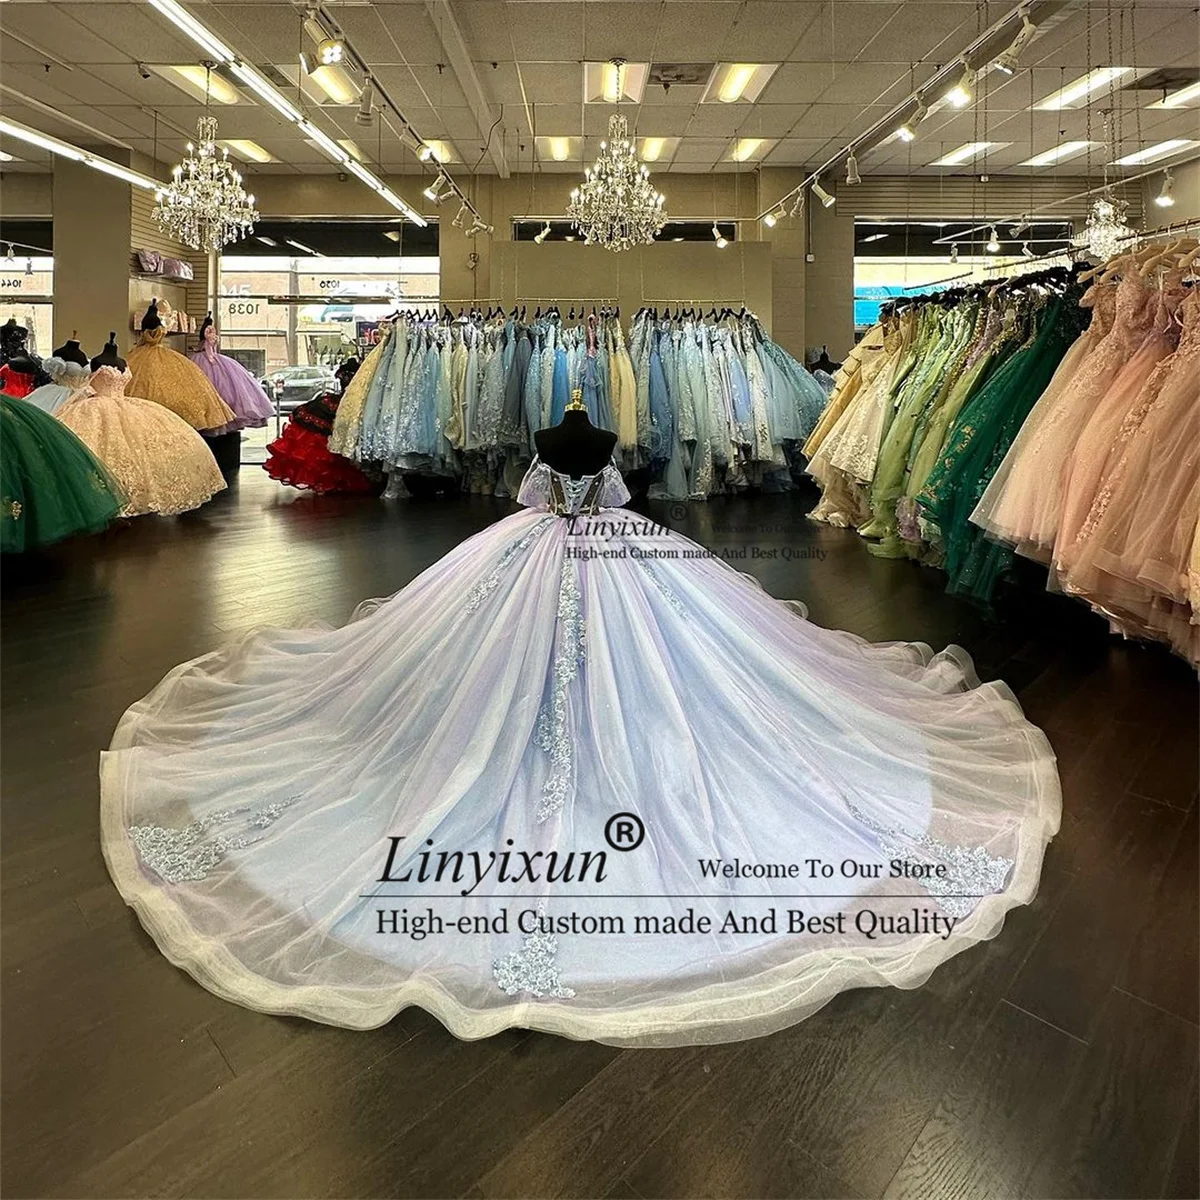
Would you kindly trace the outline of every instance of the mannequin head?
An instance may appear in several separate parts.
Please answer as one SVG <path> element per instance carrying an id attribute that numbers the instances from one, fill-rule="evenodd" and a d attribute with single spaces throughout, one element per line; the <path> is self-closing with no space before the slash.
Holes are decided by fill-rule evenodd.
<path id="1" fill-rule="evenodd" d="M 116 335 L 112 330 L 108 341 L 99 355 L 95 356 L 91 361 L 91 368 L 93 372 L 103 366 L 111 366 L 123 372 L 126 368 L 126 361 L 119 356 L 115 339 Z"/>
<path id="2" fill-rule="evenodd" d="M 73 363 L 80 366 L 88 366 L 88 358 L 81 348 L 79 341 L 73 338 L 67 341 L 60 347 L 53 351 L 53 356 L 66 362 Z"/>
<path id="3" fill-rule="evenodd" d="M 141 321 L 140 328 L 144 331 L 161 328 L 162 322 L 158 312 L 158 303 L 156 298 L 152 298 L 150 305 L 143 317 Z"/>

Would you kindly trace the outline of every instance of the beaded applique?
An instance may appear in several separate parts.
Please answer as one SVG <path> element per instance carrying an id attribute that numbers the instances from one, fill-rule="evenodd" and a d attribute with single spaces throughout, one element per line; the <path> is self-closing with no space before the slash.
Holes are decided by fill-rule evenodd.
<path id="1" fill-rule="evenodd" d="M 585 622 L 582 611 L 581 593 L 573 564 L 567 562 L 563 568 L 560 582 L 557 615 L 559 646 L 553 662 L 551 695 L 539 714 L 534 737 L 536 745 L 550 756 L 550 769 L 536 812 L 537 821 L 543 821 L 562 810 L 570 787 L 573 765 L 573 749 L 568 729 L 567 694 L 571 683 L 577 678 L 585 656 Z"/>
<path id="2" fill-rule="evenodd" d="M 546 528 L 554 519 L 553 515 L 542 518 L 518 540 L 509 545 L 502 555 L 497 565 L 492 572 L 474 585 L 468 594 L 466 605 L 466 612 L 474 612 L 485 599 L 493 593 L 499 585 L 501 575 L 512 563 Z"/>
<path id="3" fill-rule="evenodd" d="M 512 951 L 493 963 L 493 976 L 496 983 L 506 994 L 511 995 L 527 992 L 537 997 L 573 998 L 576 994 L 574 989 L 562 985 L 556 963 L 558 940 L 554 934 L 535 932 L 525 937 L 521 949 Z"/>
<path id="4" fill-rule="evenodd" d="M 669 605 L 682 615 L 686 612 L 683 603 L 663 578 L 656 565 L 642 558 L 635 558 L 635 562 L 648 577 Z"/>
<path id="5" fill-rule="evenodd" d="M 167 883 L 197 882 L 204 879 L 230 851 L 242 849 L 263 840 L 262 836 L 224 833 L 208 838 L 209 830 L 243 816 L 242 826 L 247 829 L 265 829 L 274 823 L 287 809 L 302 798 L 296 795 L 261 807 L 245 806 L 214 813 L 182 828 L 150 825 L 131 826 L 128 831 L 143 863 Z"/>
<path id="6" fill-rule="evenodd" d="M 1014 859 L 992 856 L 982 846 L 970 847 L 943 842 L 927 834 L 915 835 L 881 825 L 851 804 L 850 811 L 857 820 L 880 835 L 879 847 L 884 854 L 898 858 L 909 858 L 915 845 L 934 863 L 946 868 L 946 874 L 920 880 L 922 886 L 937 899 L 942 908 L 952 916 L 965 917 L 973 911 L 979 899 L 1002 891 L 1014 864 Z"/>

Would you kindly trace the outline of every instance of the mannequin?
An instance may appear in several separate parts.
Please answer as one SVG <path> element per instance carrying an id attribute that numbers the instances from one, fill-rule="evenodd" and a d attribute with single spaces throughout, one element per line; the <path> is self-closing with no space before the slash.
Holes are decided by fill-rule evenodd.
<path id="1" fill-rule="evenodd" d="M 605 469 L 611 460 L 618 436 L 613 432 L 593 426 L 583 403 L 581 389 L 575 389 L 561 421 L 557 426 L 536 431 L 534 437 L 539 458 L 554 470 L 576 479 L 597 474 Z"/>
<path id="2" fill-rule="evenodd" d="M 25 397 L 26 401 L 51 414 L 55 414 L 60 406 L 88 383 L 91 372 L 88 359 L 76 339 L 72 338 L 54 351 L 51 356 L 43 360 L 42 366 L 51 381 L 35 388 Z"/>
<path id="3" fill-rule="evenodd" d="M 10 318 L 0 329 L 0 388 L 8 395 L 20 398 L 25 397 L 36 388 L 50 381 L 50 377 L 42 368 L 41 361 L 27 351 L 28 330 L 16 322 L 15 318 Z"/>
<path id="4" fill-rule="evenodd" d="M 119 356 L 115 339 L 115 331 L 110 331 L 109 341 L 105 345 L 100 354 L 92 358 L 90 365 L 92 372 L 103 366 L 110 366 L 122 372 L 128 367 L 125 360 Z"/>

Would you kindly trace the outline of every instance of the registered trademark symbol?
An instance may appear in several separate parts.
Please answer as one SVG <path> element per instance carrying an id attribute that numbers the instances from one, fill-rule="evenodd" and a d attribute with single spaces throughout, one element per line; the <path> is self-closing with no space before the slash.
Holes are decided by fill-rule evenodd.
<path id="1" fill-rule="evenodd" d="M 617 851 L 626 852 L 636 849 L 645 838 L 645 827 L 638 815 L 628 812 L 619 812 L 610 817 L 605 826 L 604 835 L 610 847 Z"/>

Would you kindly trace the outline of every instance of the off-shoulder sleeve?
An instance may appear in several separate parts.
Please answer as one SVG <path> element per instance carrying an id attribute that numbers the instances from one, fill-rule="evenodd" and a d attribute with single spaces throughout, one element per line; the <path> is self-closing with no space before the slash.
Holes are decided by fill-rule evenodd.
<path id="1" fill-rule="evenodd" d="M 618 469 L 614 463 L 610 463 L 605 469 L 603 475 L 602 488 L 599 500 L 599 507 L 604 508 L 622 506 L 632 497 Z"/>
<path id="2" fill-rule="evenodd" d="M 536 510 L 547 511 L 550 506 L 550 484 L 551 474 L 549 468 L 536 456 L 521 484 L 517 498 L 520 504 Z"/>

